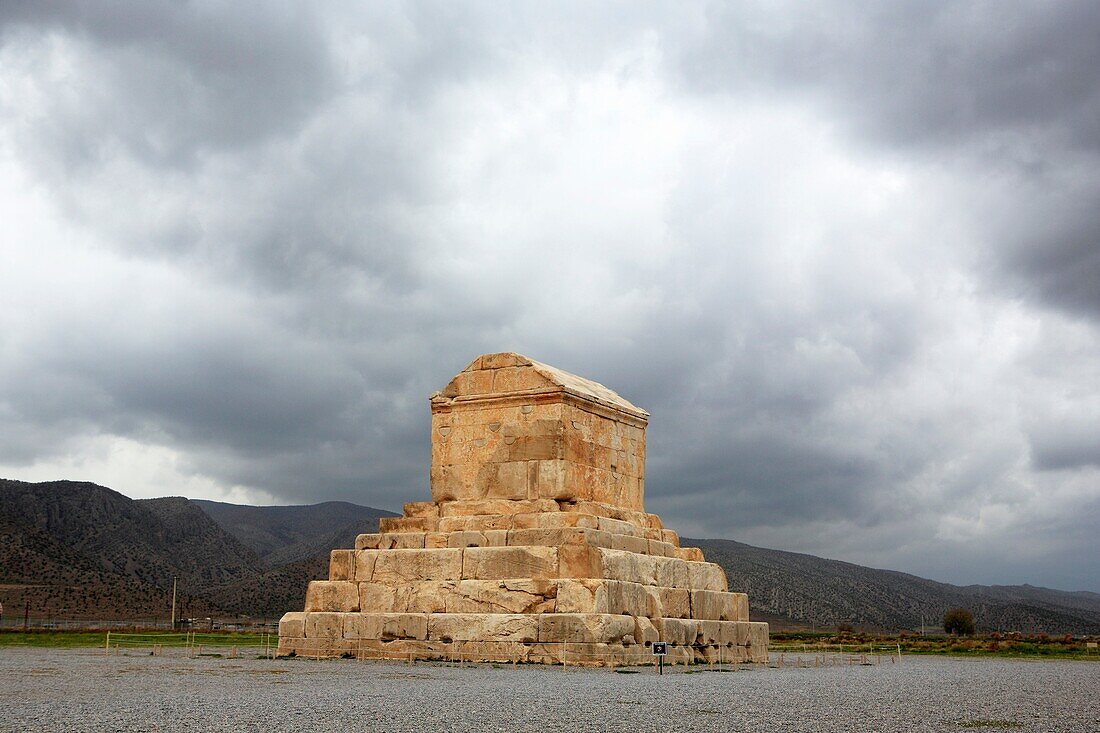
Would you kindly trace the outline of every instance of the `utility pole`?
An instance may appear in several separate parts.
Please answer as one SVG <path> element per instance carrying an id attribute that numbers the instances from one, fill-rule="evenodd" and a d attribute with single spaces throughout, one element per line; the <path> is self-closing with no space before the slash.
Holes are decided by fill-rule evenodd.
<path id="1" fill-rule="evenodd" d="M 174 575 L 173 580 L 172 596 L 171 609 L 171 629 L 174 631 L 176 627 L 176 607 L 177 585 L 177 579 Z"/>

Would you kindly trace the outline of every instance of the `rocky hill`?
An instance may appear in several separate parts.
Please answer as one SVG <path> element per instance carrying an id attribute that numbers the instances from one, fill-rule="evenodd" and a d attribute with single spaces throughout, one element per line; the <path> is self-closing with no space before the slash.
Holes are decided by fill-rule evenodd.
<path id="1" fill-rule="evenodd" d="M 685 539 L 685 543 L 701 547 L 709 559 L 725 567 L 732 589 L 749 593 L 752 610 L 807 626 L 830 627 L 842 624 L 889 630 L 919 628 L 922 620 L 930 627 L 938 626 L 946 609 L 964 607 L 973 612 L 980 629 L 991 630 L 1060 633 L 1100 633 L 1100 593 L 1070 592 L 1030 586 L 954 586 L 895 571 L 875 569 L 814 556 L 755 547 L 729 540 Z"/>
<path id="2" fill-rule="evenodd" d="M 329 502 L 300 506 L 259 506 L 239 505 L 203 500 L 191 500 L 191 504 L 199 508 L 244 545 L 256 553 L 267 568 L 275 568 L 319 555 L 338 547 L 351 547 L 357 534 L 376 530 L 379 517 L 396 515 L 391 512 L 345 502 Z"/>
<path id="3" fill-rule="evenodd" d="M 8 623 L 28 604 L 34 617 L 116 619 L 167 618 L 173 576 L 179 579 L 180 616 L 239 615 L 273 619 L 285 611 L 301 608 L 308 580 L 326 576 L 328 551 L 335 547 L 351 547 L 357 533 L 376 531 L 378 518 L 392 513 L 344 502 L 288 507 L 251 507 L 175 497 L 137 501 L 92 483 L 61 481 L 33 484 L 0 479 L 0 599 L 6 607 Z M 779 625 L 831 627 L 841 624 L 893 630 L 917 628 L 922 620 L 935 627 L 946 609 L 958 606 L 974 611 L 981 629 L 1058 633 L 1100 633 L 1100 593 L 1060 591 L 1029 586 L 955 586 L 910 575 L 806 555 L 754 547 L 728 540 L 684 540 L 703 549 L 709 559 L 725 567 L 733 589 L 749 592 L 752 616 Z"/>
<path id="4" fill-rule="evenodd" d="M 308 580 L 325 576 L 329 549 L 353 544 L 356 533 L 377 530 L 377 518 L 391 513 L 336 501 L 310 507 L 254 507 L 194 501 L 179 496 L 137 501 L 94 483 L 65 481 L 34 483 L 0 480 L 0 600 L 5 606 L 9 623 L 26 609 L 33 618 L 108 619 L 166 619 L 170 613 L 172 580 L 178 579 L 178 613 L 180 617 L 219 615 L 275 616 L 301 605 Z"/>

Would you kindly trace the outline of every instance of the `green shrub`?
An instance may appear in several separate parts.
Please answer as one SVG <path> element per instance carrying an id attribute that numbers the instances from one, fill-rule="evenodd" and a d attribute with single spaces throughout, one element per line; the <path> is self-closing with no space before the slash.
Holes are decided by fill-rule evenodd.
<path id="1" fill-rule="evenodd" d="M 943 623 L 945 632 L 949 634 L 970 636 L 974 634 L 976 630 L 973 615 L 965 609 L 959 608 L 949 610 L 945 613 Z"/>

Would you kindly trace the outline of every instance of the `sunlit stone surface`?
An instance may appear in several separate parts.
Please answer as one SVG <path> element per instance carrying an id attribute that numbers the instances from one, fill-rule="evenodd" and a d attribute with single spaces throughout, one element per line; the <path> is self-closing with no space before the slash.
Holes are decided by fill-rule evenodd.
<path id="1" fill-rule="evenodd" d="M 329 580 L 310 582 L 303 612 L 285 614 L 280 624 L 280 654 L 393 658 L 433 658 L 608 665 L 652 663 L 651 642 L 669 642 L 668 661 L 767 661 L 768 624 L 749 622 L 747 596 L 729 591 L 722 567 L 705 561 L 699 548 L 680 548 L 678 535 L 644 510 L 645 440 L 648 414 L 604 386 L 510 352 L 480 356 L 431 398 L 432 430 L 431 502 L 406 503 L 403 517 L 381 519 L 378 533 L 359 535 L 354 549 L 332 551 Z"/>

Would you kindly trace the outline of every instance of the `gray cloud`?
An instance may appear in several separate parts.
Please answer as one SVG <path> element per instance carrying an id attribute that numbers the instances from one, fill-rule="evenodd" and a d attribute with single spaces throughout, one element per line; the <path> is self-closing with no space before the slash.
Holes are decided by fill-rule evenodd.
<path id="1" fill-rule="evenodd" d="M 1042 582 L 1099 589 L 1091 566 L 1100 487 L 1095 441 L 1100 404 L 1097 184 L 1096 10 L 1087 5 L 852 5 L 802 7 L 702 4 L 685 8 L 432 6 L 272 11 L 243 5 L 101 4 L 8 5 L 0 13 L 0 170 L 0 213 L 15 223 L 4 263 L 14 275 L 0 300 L 0 466 L 17 478 L 114 465 L 123 490 L 148 496 L 190 490 L 198 476 L 212 495 L 303 501 L 343 498 L 393 509 L 428 492 L 427 396 L 480 352 L 513 349 L 604 382 L 652 412 L 646 501 L 686 534 L 730 537 L 969 582 Z M 166 452 L 167 469 L 133 446 Z"/>

